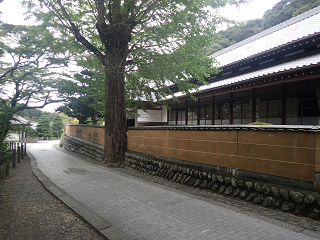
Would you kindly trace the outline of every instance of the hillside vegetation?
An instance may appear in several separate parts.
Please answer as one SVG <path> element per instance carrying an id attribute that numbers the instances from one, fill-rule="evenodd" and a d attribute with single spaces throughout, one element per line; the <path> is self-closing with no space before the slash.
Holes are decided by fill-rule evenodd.
<path id="1" fill-rule="evenodd" d="M 320 5 L 320 0 L 283 0 L 278 3 L 271 9 L 265 12 L 265 13 L 261 19 L 256 19 L 238 23 L 224 31 L 220 31 L 217 35 L 217 39 L 215 40 L 213 45 L 208 49 L 208 55 L 210 55 L 245 39 L 263 31 L 281 23 L 301 14 L 314 8 Z"/>

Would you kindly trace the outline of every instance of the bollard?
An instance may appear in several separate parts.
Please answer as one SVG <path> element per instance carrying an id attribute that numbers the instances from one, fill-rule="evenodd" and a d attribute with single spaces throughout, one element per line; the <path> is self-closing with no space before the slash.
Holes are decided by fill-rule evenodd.
<path id="1" fill-rule="evenodd" d="M 13 154 L 12 163 L 12 167 L 15 168 L 16 154 L 15 144 L 14 142 Z"/>
<path id="2" fill-rule="evenodd" d="M 20 161 L 21 155 L 20 157 L 21 153 L 21 150 L 18 142 L 17 155 L 18 159 L 17 162 L 20 163 Z"/>
<path id="3" fill-rule="evenodd" d="M 21 143 L 21 159 L 24 159 L 24 145 L 25 144 Z"/>
<path id="4" fill-rule="evenodd" d="M 26 142 L 24 145 L 24 155 L 27 155 L 26 150 Z"/>

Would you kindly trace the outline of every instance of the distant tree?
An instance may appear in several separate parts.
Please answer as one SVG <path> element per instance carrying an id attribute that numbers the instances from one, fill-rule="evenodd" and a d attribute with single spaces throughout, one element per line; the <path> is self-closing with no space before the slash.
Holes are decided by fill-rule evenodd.
<path id="1" fill-rule="evenodd" d="M 9 130 L 11 130 L 11 123 L 14 115 L 23 110 L 30 109 L 42 108 L 48 104 L 54 102 L 58 102 L 54 98 L 54 93 L 57 92 L 56 87 L 62 80 L 62 74 L 55 70 L 58 68 L 67 65 L 68 59 L 65 54 L 64 44 L 59 40 L 55 38 L 52 32 L 45 26 L 17 26 L 3 23 L 0 27 L 0 48 L 3 54 L 0 57 L 0 144 L 3 142 Z"/>
<path id="2" fill-rule="evenodd" d="M 42 115 L 38 122 L 37 128 L 37 132 L 39 137 L 52 137 L 52 129 L 50 124 L 50 120 L 46 115 Z"/>
<path id="3" fill-rule="evenodd" d="M 61 117 L 60 117 L 57 113 L 53 119 L 52 124 L 52 129 L 53 137 L 55 137 L 60 138 L 60 137 L 63 132 L 64 128 L 64 124 Z"/>
<path id="4" fill-rule="evenodd" d="M 78 98 L 71 99 L 70 102 L 56 109 L 57 112 L 61 112 L 65 114 L 69 117 L 73 117 L 78 119 L 79 120 L 79 124 L 86 124 L 87 119 L 90 118 L 92 124 L 97 124 L 98 120 L 104 117 L 104 112 L 99 111 L 94 108 L 94 104 L 96 103 L 94 98 L 85 96 L 82 96 Z"/>

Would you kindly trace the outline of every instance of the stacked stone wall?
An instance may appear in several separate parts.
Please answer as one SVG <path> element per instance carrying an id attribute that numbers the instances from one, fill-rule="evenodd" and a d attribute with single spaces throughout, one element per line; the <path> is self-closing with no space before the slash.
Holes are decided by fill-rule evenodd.
<path id="1" fill-rule="evenodd" d="M 72 152 L 78 155 L 87 159 L 92 160 L 90 161 L 102 162 L 103 158 L 104 150 L 103 146 L 86 141 L 79 138 L 74 137 L 70 137 L 70 136 L 66 134 L 61 138 L 60 142 L 67 151 Z"/>
<path id="2" fill-rule="evenodd" d="M 251 201 L 257 204 L 265 207 L 278 208 L 285 212 L 292 212 L 297 215 L 305 215 L 315 219 L 320 219 L 320 195 L 314 192 L 291 188 L 279 185 L 255 181 L 251 179 L 243 179 L 229 175 L 216 172 L 204 171 L 204 170 L 166 162 L 134 152 L 127 152 L 126 155 L 125 164 L 126 168 L 135 170 L 147 175 L 156 176 L 191 187 L 203 189 L 212 192 L 216 192 L 230 197 L 239 198 L 245 201 Z"/>

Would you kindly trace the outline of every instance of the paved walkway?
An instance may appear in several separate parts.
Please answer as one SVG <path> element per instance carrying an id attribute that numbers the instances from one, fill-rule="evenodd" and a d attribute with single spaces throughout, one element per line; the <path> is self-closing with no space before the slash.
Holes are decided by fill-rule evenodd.
<path id="1" fill-rule="evenodd" d="M 91 223 L 106 236 L 111 239 L 157 239 L 161 240 L 168 239 L 256 239 L 315 239 L 309 233 L 293 226 L 289 229 L 249 216 L 231 210 L 199 199 L 191 195 L 167 188 L 108 170 L 107 168 L 85 161 L 74 155 L 65 153 L 54 148 L 52 144 L 58 144 L 58 141 L 42 142 L 29 145 L 28 149 L 38 164 L 32 163 L 34 172 L 47 188 Z"/>

